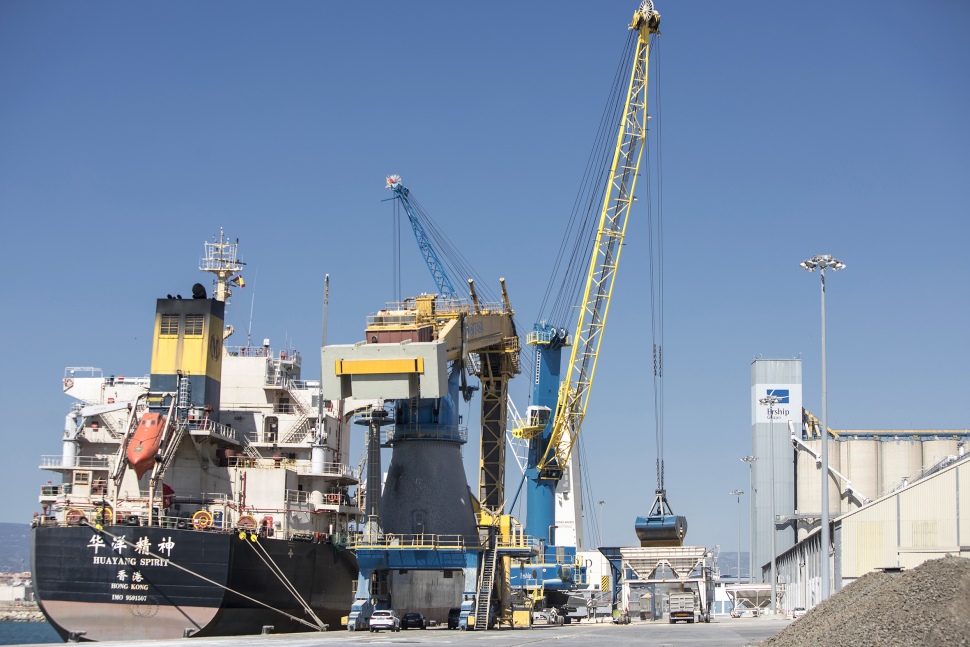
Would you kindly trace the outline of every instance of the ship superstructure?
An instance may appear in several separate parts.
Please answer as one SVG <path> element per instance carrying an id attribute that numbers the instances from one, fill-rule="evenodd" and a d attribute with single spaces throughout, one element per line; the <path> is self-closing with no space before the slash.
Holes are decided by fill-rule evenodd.
<path id="1" fill-rule="evenodd" d="M 225 307 L 233 285 L 242 284 L 236 244 L 222 236 L 206 245 L 200 269 L 215 274 L 214 299 L 197 283 L 190 298 L 171 296 L 157 300 L 150 377 L 107 376 L 91 367 L 66 369 L 63 391 L 77 400 L 66 419 L 62 455 L 43 457 L 41 467 L 61 475 L 61 484 L 43 486 L 40 501 L 44 510 L 32 529 L 34 580 L 41 608 L 64 639 L 111 640 L 259 633 L 266 624 L 280 631 L 335 627 L 352 602 L 357 560 L 346 547 L 348 526 L 360 516 L 353 493 L 359 479 L 349 460 L 351 403 L 320 401 L 319 383 L 302 380 L 302 356 L 293 349 L 274 350 L 267 339 L 258 345 L 227 346 L 231 328 L 225 325 Z"/>

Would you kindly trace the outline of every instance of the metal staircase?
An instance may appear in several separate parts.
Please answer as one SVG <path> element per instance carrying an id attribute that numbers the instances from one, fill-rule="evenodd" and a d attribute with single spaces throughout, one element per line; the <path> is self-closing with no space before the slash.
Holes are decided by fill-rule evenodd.
<path id="1" fill-rule="evenodd" d="M 246 435 L 242 435 L 242 446 L 244 451 L 247 456 L 255 461 L 260 461 L 263 457 Z"/>
<path id="2" fill-rule="evenodd" d="M 484 552 L 477 599 L 475 622 L 474 630 L 487 630 L 490 613 L 490 608 L 498 549 L 495 532 L 489 532 L 488 546 Z"/>

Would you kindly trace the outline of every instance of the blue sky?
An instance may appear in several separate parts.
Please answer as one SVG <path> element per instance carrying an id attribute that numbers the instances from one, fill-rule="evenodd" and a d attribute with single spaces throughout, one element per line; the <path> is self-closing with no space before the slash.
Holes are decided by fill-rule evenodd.
<path id="1" fill-rule="evenodd" d="M 505 279 L 521 325 L 532 326 L 637 2 L 347 3 L 62 3 L 9 0 L 0 4 L 0 196 L 4 243 L 1 336 L 6 345 L 0 381 L 2 522 L 26 522 L 38 507 L 39 456 L 56 453 L 69 400 L 59 390 L 64 366 L 91 365 L 125 376 L 148 373 L 154 299 L 167 293 L 190 293 L 203 243 L 222 228 L 241 241 L 248 287 L 236 295 L 227 322 L 254 335 L 304 352 L 307 377 L 316 377 L 323 273 L 331 273 L 330 341 L 348 343 L 361 339 L 365 316 L 391 298 L 391 216 L 383 177 L 397 172 L 482 276 Z M 818 276 L 802 272 L 797 263 L 817 253 L 832 253 L 849 266 L 828 281 L 829 421 L 833 428 L 968 428 L 970 383 L 968 213 L 970 201 L 969 42 L 965 34 L 970 5 L 956 1 L 863 1 L 827 7 L 765 1 L 739 3 L 658 1 L 664 139 L 666 472 L 670 504 L 690 522 L 689 543 L 737 548 L 736 487 L 747 490 L 748 472 L 738 459 L 750 451 L 750 362 L 753 357 L 803 357 L 805 406 L 820 412 Z M 633 519 L 650 507 L 654 485 L 645 219 L 633 212 L 584 434 L 593 498 L 605 500 L 605 543 L 634 544 Z M 431 291 L 430 278 L 410 237 L 401 242 L 403 294 Z M 521 377 L 512 389 L 523 409 L 527 386 Z M 466 465 L 477 465 L 477 445 L 468 445 Z"/>

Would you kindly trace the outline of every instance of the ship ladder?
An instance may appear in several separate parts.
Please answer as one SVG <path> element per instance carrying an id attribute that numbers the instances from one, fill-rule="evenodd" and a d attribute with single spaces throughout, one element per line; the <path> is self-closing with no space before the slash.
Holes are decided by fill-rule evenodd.
<path id="1" fill-rule="evenodd" d="M 307 614 L 311 616 L 321 630 L 325 630 L 326 626 L 318 616 L 314 612 L 310 606 L 300 594 L 295 587 L 284 574 L 282 570 L 275 562 L 263 546 L 258 542 L 248 542 L 257 555 L 293 596 L 299 603 Z"/>
<path id="2" fill-rule="evenodd" d="M 475 630 L 487 630 L 490 610 L 490 606 L 498 548 L 494 533 L 490 531 L 489 544 L 483 555 L 483 562 L 476 608 Z"/>
<path id="3" fill-rule="evenodd" d="M 318 631 L 325 631 L 328 627 L 310 610 L 310 614 L 318 624 L 314 624 L 245 594 L 204 576 L 171 560 L 171 558 L 147 550 L 146 555 L 154 558 L 164 560 L 171 566 L 231 593 L 260 606 L 280 614 L 298 623 Z M 133 549 L 137 548 L 135 543 L 127 540 L 125 536 L 112 533 L 99 526 L 94 526 L 92 529 L 121 542 Z M 303 600 L 297 596 L 301 603 L 306 604 Z M 252 539 L 255 543 L 255 535 Z"/>

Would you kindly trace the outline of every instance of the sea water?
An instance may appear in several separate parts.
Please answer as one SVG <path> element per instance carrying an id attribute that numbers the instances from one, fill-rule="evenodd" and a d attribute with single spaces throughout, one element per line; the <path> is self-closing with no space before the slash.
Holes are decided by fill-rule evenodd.
<path id="1" fill-rule="evenodd" d="M 33 644 L 56 643 L 64 643 L 52 626 L 46 622 L 0 622 L 0 645 Z"/>

